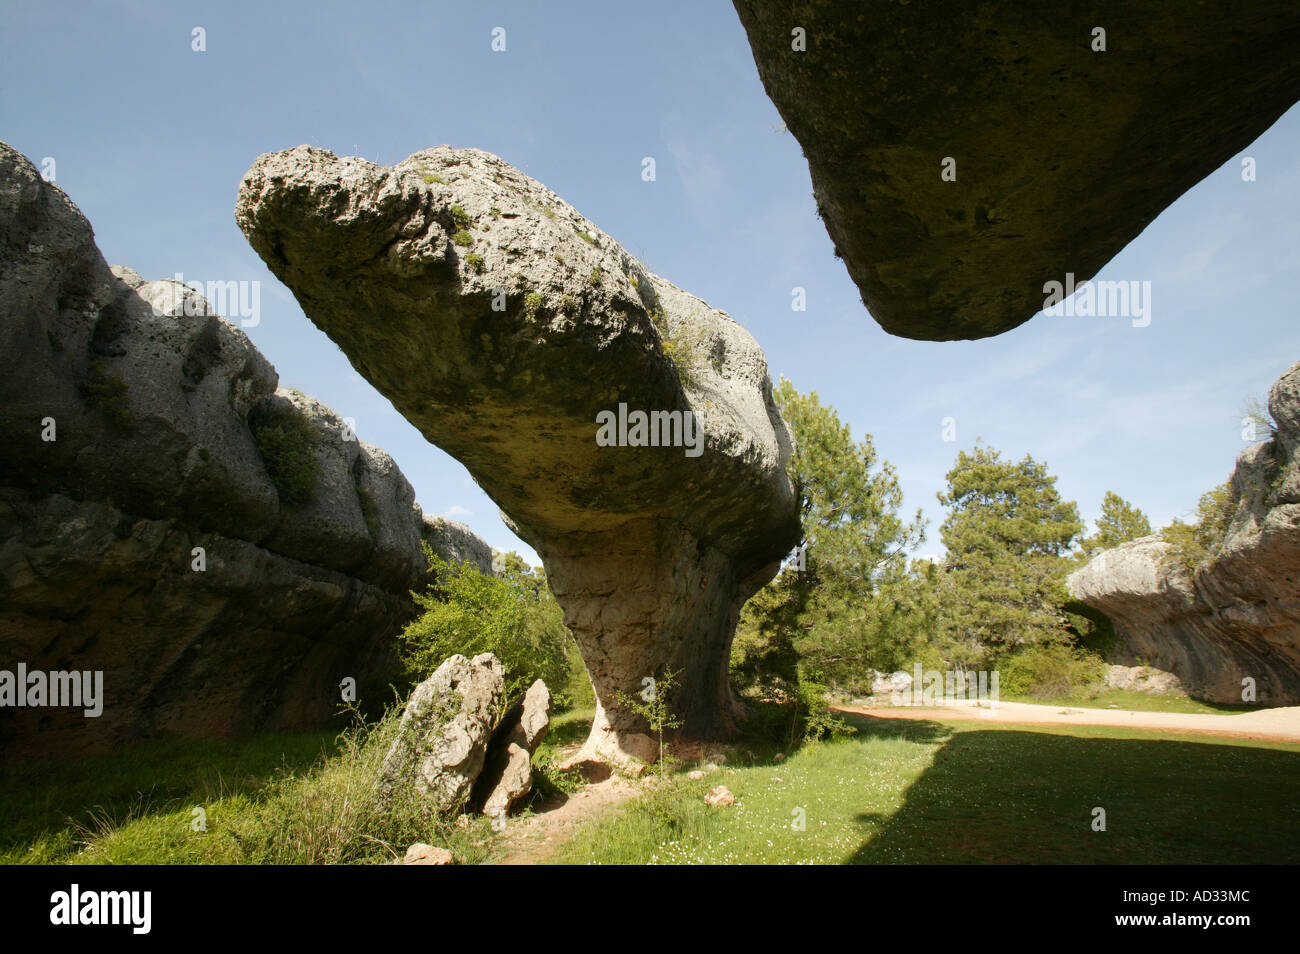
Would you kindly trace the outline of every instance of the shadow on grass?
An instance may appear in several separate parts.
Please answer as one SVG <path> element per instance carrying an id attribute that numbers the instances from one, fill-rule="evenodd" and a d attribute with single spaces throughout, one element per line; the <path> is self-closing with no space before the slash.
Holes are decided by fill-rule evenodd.
<path id="1" fill-rule="evenodd" d="M 908 790 L 903 807 L 891 815 L 861 814 L 858 821 L 876 828 L 876 834 L 844 860 L 848 863 L 1157 863 L 1224 864 L 1295 863 L 1300 857 L 1300 807 L 1293 796 L 1300 773 L 1300 752 L 1222 743 L 1109 738 L 1019 730 L 953 729 L 936 723 L 856 717 L 851 720 L 861 735 L 942 742 L 931 765 Z M 1093 830 L 1096 808 L 1104 809 L 1106 831 Z"/>
<path id="2" fill-rule="evenodd" d="M 337 731 L 266 734 L 229 740 L 161 739 L 123 747 L 115 752 L 72 762 L 36 762 L 0 769 L 0 854 L 26 851 L 24 846 L 43 839 L 55 839 L 54 854 L 73 853 L 71 825 L 92 823 L 95 817 L 117 820 L 167 813 L 181 805 L 206 804 L 223 795 L 257 793 L 284 771 L 303 771 L 334 750 Z"/>

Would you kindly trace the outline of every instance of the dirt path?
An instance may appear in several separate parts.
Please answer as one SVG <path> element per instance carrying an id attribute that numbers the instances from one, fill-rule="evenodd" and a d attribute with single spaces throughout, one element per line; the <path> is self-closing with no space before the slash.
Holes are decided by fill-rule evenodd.
<path id="1" fill-rule="evenodd" d="M 1046 725 L 1076 724 L 1081 725 L 1116 726 L 1139 729 L 1300 743 L 1300 707 L 1274 708 L 1229 715 L 1190 713 L 1150 712 L 1130 710 L 1102 709 L 1009 702 L 1000 702 L 994 707 L 964 702 L 937 708 L 840 706 L 839 711 L 880 718 L 946 721 L 980 721 L 1001 724 Z"/>
<path id="2" fill-rule="evenodd" d="M 601 781 L 589 784 L 582 790 L 520 819 L 510 819 L 497 844 L 502 855 L 496 863 L 506 865 L 523 865 L 536 864 L 546 859 L 581 826 L 599 814 L 641 793 L 644 785 L 618 776 L 612 776 Z"/>

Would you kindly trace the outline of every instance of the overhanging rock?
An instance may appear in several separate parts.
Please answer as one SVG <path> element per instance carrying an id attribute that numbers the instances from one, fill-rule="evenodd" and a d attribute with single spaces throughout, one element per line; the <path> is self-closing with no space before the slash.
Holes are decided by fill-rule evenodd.
<path id="1" fill-rule="evenodd" d="M 1088 280 L 1169 204 L 1255 139 L 1300 97 L 1300 5 L 1290 0 L 1257 2 L 995 0 L 988 2 L 865 0 L 733 0 L 750 42 L 761 81 L 808 159 L 819 213 L 874 319 L 892 335 L 935 340 L 988 337 L 1021 325 L 1045 306 L 1044 283 Z M 1105 51 L 1097 49 L 1099 29 L 1104 30 Z M 942 176 L 948 158 L 956 178 Z"/>
<path id="2" fill-rule="evenodd" d="M 645 730 L 642 721 L 619 700 L 644 689 L 642 680 L 673 670 L 681 687 L 674 702 L 690 735 L 725 736 L 739 713 L 728 682 L 728 653 L 740 605 L 772 576 L 798 536 L 795 494 L 785 470 L 791 440 L 772 398 L 766 361 L 753 338 L 730 317 L 645 270 L 631 255 L 548 189 L 487 152 L 438 146 L 389 168 L 305 146 L 260 157 L 240 185 L 236 221 L 273 272 L 294 292 L 308 317 L 340 346 L 353 363 L 428 439 L 461 460 L 545 563 L 552 588 L 581 647 L 600 704 L 588 748 L 596 755 L 618 755 L 620 734 Z M 651 446 L 637 415 L 658 412 L 664 446 Z"/>

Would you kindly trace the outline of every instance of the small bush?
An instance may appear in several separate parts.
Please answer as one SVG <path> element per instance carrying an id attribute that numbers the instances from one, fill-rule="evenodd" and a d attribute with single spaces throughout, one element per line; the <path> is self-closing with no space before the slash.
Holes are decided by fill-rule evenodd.
<path id="1" fill-rule="evenodd" d="M 120 372 L 112 368 L 104 358 L 98 358 L 90 361 L 86 391 L 91 401 L 98 405 L 109 421 L 118 426 L 125 427 L 132 423 L 128 408 L 127 397 L 130 388 Z"/>
<path id="2" fill-rule="evenodd" d="M 527 318 L 532 319 L 537 316 L 545 300 L 544 296 L 538 292 L 531 292 L 526 295 L 524 301 L 524 313 Z"/>
<path id="3" fill-rule="evenodd" d="M 276 404 L 254 417 L 250 424 L 261 456 L 283 504 L 291 506 L 300 504 L 310 497 L 315 487 L 318 476 L 318 463 L 315 450 L 316 440 L 309 421 L 296 407 L 290 404 Z"/>
<path id="4" fill-rule="evenodd" d="M 1105 664 L 1097 657 L 1061 644 L 1041 644 L 1004 658 L 999 665 L 999 694 L 1029 696 L 1050 699 L 1098 689 L 1104 676 Z"/>
<path id="5" fill-rule="evenodd" d="M 662 351 L 672 362 L 682 383 L 694 388 L 698 383 L 698 374 L 703 361 L 703 351 L 704 343 L 702 330 L 696 329 L 694 334 L 673 333 L 665 315 L 660 309 L 652 309 L 649 314 L 652 322 L 659 332 Z"/>
<path id="6" fill-rule="evenodd" d="M 853 730 L 842 720 L 832 715 L 827 697 L 827 687 L 806 678 L 800 679 L 797 689 L 799 703 L 795 714 L 802 717 L 803 730 L 802 738 L 805 743 L 820 741 L 829 738 L 852 734 Z"/>
<path id="7" fill-rule="evenodd" d="M 458 245 L 465 246 L 471 246 L 474 242 L 472 235 L 467 231 L 462 229 L 453 234 L 453 242 Z"/>
<path id="8" fill-rule="evenodd" d="M 1165 556 L 1165 564 L 1180 567 L 1190 575 L 1194 574 L 1197 567 L 1211 561 L 1218 554 L 1237 510 L 1238 501 L 1229 484 L 1224 483 L 1203 495 L 1199 500 L 1195 520 L 1192 524 L 1177 519 L 1160 531 L 1161 538 L 1171 545 Z"/>
<path id="9" fill-rule="evenodd" d="M 484 267 L 484 258 L 481 254 L 471 253 L 466 256 L 466 263 L 476 272 L 482 272 Z"/>
<path id="10" fill-rule="evenodd" d="M 468 657 L 487 652 L 495 654 L 505 667 L 508 698 L 522 693 L 535 679 L 543 679 L 554 696 L 566 690 L 571 672 L 569 653 L 573 641 L 543 575 L 520 561 L 507 560 L 500 576 L 484 575 L 475 564 L 448 561 L 423 545 L 435 582 L 425 594 L 413 594 L 423 611 L 399 636 L 404 661 L 414 680 L 424 679 L 450 656 L 459 653 Z"/>
<path id="11" fill-rule="evenodd" d="M 461 205 L 453 205 L 451 209 L 452 218 L 458 229 L 464 230 L 469 228 L 471 224 L 471 218 Z"/>

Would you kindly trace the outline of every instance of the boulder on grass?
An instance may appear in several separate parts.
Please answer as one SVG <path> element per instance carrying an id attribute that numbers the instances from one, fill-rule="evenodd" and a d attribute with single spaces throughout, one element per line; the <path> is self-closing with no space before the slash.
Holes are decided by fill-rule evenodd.
<path id="1" fill-rule="evenodd" d="M 481 654 L 470 660 L 459 654 L 450 657 L 411 693 L 401 719 L 397 735 L 385 757 L 381 771 L 380 797 L 388 803 L 403 786 L 413 786 L 418 794 L 439 813 L 455 810 L 467 799 L 485 761 L 488 741 L 504 694 L 504 667 L 493 654 Z"/>
<path id="2" fill-rule="evenodd" d="M 484 814 L 494 817 L 508 813 L 532 789 L 531 758 L 548 731 L 551 696 L 544 682 L 539 678 L 507 712 L 489 741 L 485 765 L 474 787 L 471 800 Z"/>

